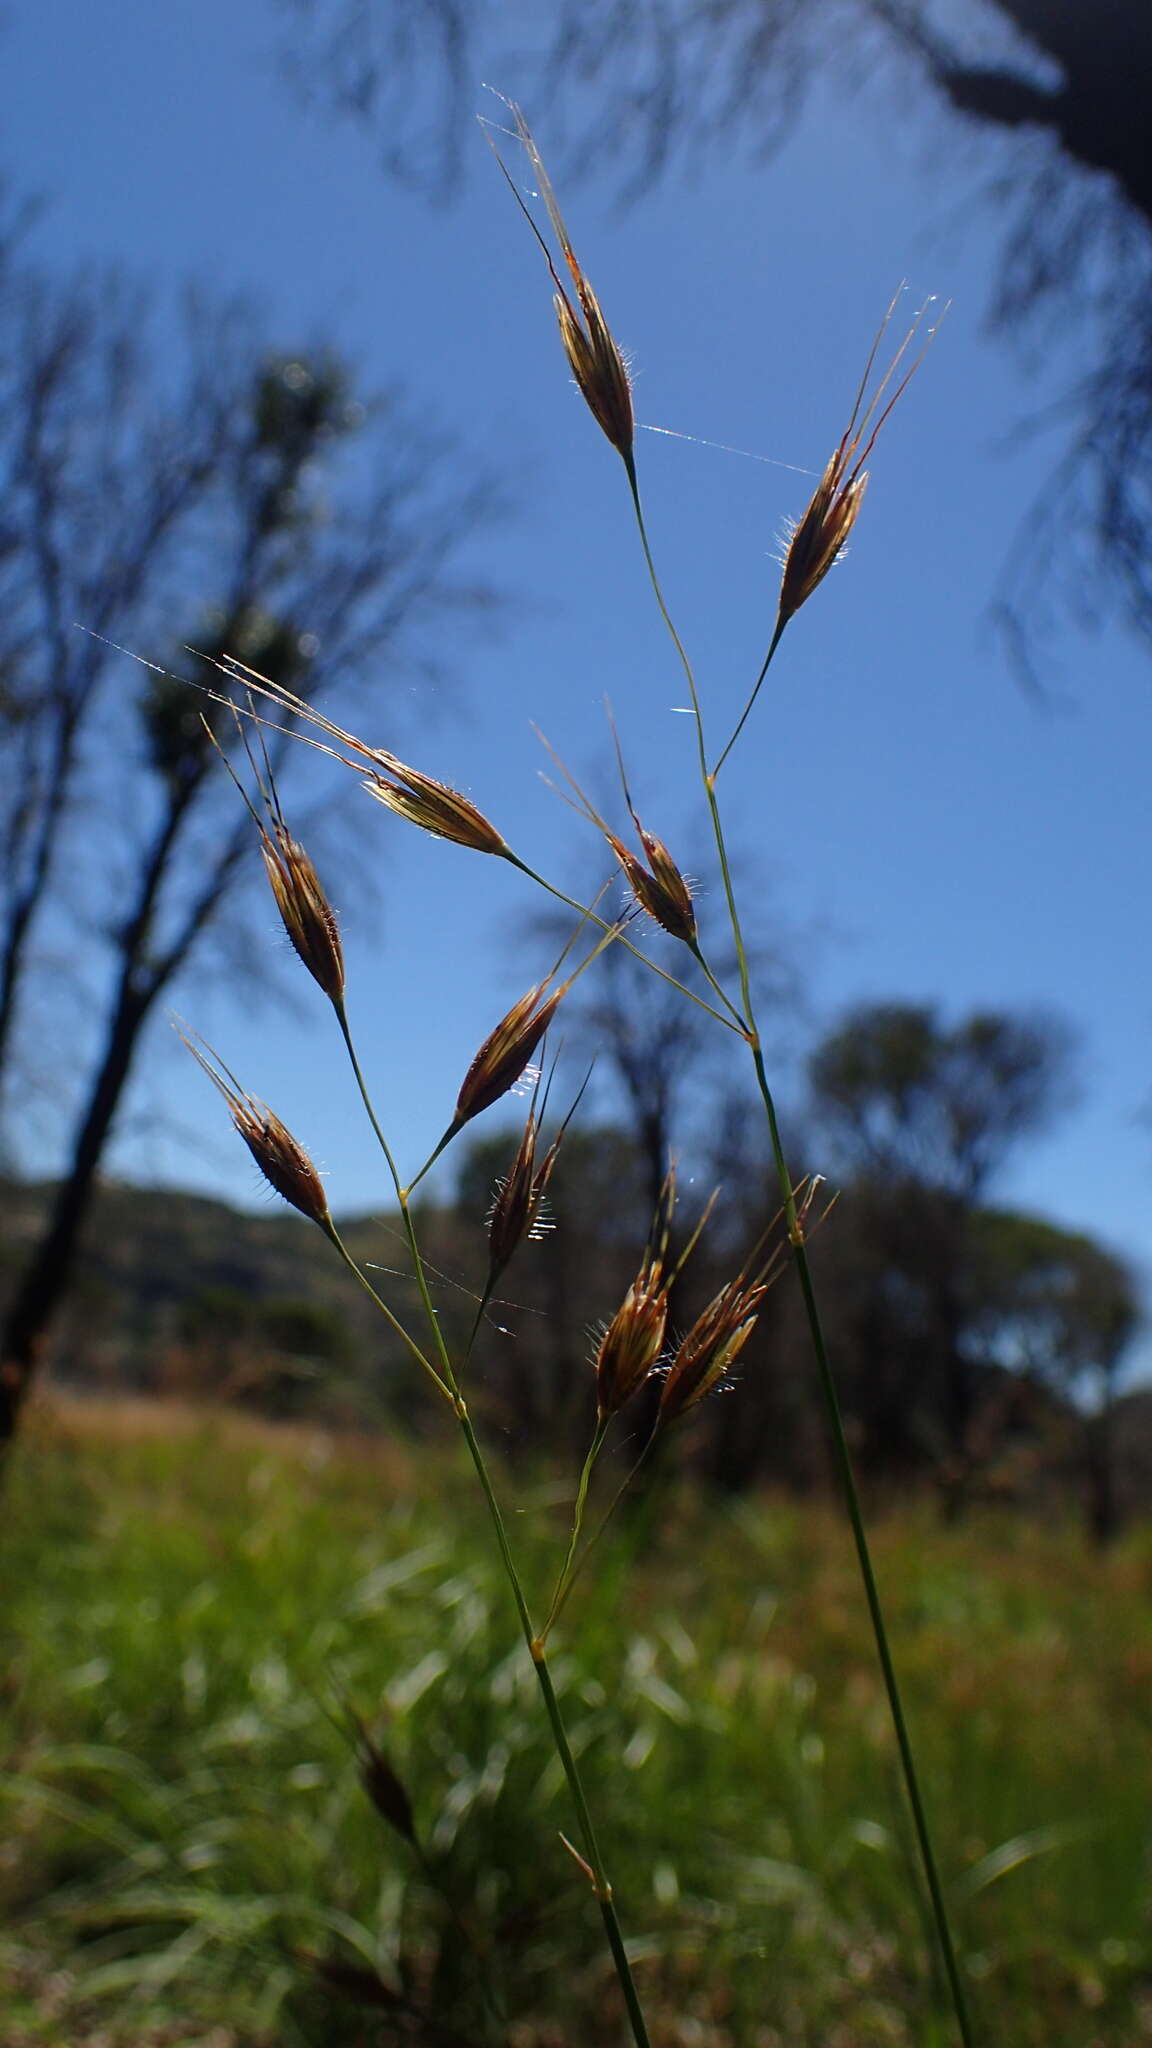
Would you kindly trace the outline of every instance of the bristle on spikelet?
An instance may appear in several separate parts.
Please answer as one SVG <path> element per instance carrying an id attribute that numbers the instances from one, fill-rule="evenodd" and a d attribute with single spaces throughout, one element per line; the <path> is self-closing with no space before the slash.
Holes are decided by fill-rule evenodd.
<path id="1" fill-rule="evenodd" d="M 564 988 L 546 996 L 546 982 L 531 988 L 510 1010 L 487 1037 L 471 1063 L 460 1090 L 451 1129 L 453 1133 L 505 1095 L 520 1078 L 545 1033 L 564 993 Z"/>
<path id="2" fill-rule="evenodd" d="M 609 442 L 631 467 L 635 429 L 630 380 L 622 352 L 612 336 L 595 293 L 576 256 L 540 153 L 521 111 L 513 102 L 507 102 L 518 137 L 529 159 L 577 299 L 574 305 L 552 254 L 493 143 L 499 165 L 544 254 L 555 289 L 554 304 L 564 350 L 576 384 Z"/>
<path id="3" fill-rule="evenodd" d="M 872 346 L 847 427 L 821 477 L 807 509 L 791 531 L 785 547 L 775 637 L 818 587 L 842 552 L 857 520 L 868 481 L 866 462 L 887 419 L 915 373 L 937 328 L 928 328 L 924 346 L 888 396 L 889 389 L 926 316 L 931 300 L 918 313 L 877 386 L 869 391 L 878 350 L 901 294 L 897 292 L 888 308 Z"/>
<path id="4" fill-rule="evenodd" d="M 328 718 L 296 694 L 232 657 L 219 660 L 204 656 L 230 682 L 241 686 L 250 701 L 243 705 L 222 694 L 216 699 L 257 726 L 269 725 L 280 733 L 290 729 L 260 715 L 251 704 L 252 695 L 268 700 L 297 720 L 318 729 L 326 738 L 319 740 L 295 730 L 292 736 L 361 773 L 365 789 L 378 800 L 428 833 L 480 852 L 504 858 L 514 858 L 505 839 L 470 800 L 445 783 L 409 766 L 388 749 L 373 747 Z"/>
<path id="5" fill-rule="evenodd" d="M 296 1210 L 325 1229 L 331 1230 L 331 1219 L 327 1198 L 319 1172 L 302 1146 L 269 1107 L 243 1090 L 210 1047 L 198 1045 L 186 1029 L 177 1024 L 178 1035 L 226 1102 L 235 1127 L 270 1186 Z"/>
<path id="6" fill-rule="evenodd" d="M 729 1283 L 714 1297 L 677 1346 L 664 1379 L 659 1409 L 660 1422 L 669 1422 L 689 1411 L 724 1381 L 755 1327 L 759 1306 L 767 1290 L 766 1283 L 750 1284 L 741 1279 Z"/>
<path id="7" fill-rule="evenodd" d="M 337 920 L 306 849 L 280 826 L 271 835 L 261 827 L 261 850 L 269 883 L 289 940 L 312 977 L 337 1008 L 343 1004 L 345 981 L 343 950 Z"/>

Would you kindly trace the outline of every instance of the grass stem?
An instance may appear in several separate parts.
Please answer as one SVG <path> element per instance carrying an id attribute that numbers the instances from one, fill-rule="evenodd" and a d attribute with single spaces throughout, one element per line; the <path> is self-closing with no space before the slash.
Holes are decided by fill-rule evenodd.
<path id="1" fill-rule="evenodd" d="M 644 557 L 659 611 L 680 659 L 690 691 L 702 783 L 709 810 L 737 958 L 742 1006 L 759 1090 L 767 1118 L 775 1168 L 834 1451 L 900 1759 L 903 1780 L 912 1816 L 954 2013 L 963 2048 L 973 2048 L 974 2041 L 944 1894 L 921 1790 L 833 1372 L 829 1358 L 806 1249 L 755 1018 L 746 949 L 715 788 L 716 775 L 730 753 L 761 688 L 784 627 L 778 622 L 764 663 L 740 720 L 712 770 L 708 768 L 702 715 L 692 666 L 664 599 L 646 529 L 635 466 L 629 458 L 626 469 Z"/>

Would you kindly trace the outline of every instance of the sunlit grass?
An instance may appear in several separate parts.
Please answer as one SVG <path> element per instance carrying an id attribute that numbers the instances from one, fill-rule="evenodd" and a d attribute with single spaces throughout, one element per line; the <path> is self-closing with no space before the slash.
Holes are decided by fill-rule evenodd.
<path id="1" fill-rule="evenodd" d="M 584 1879 L 559 1842 L 566 1797 L 466 1472 L 448 1454 L 351 1443 L 188 1412 L 128 1407 L 43 1416 L 21 1448 L 4 1507 L 4 1807 L 0 1884 L 12 2043 L 324 2043 L 429 2039 L 555 2044 L 615 2043 L 611 1979 L 585 1910 Z M 556 1666 L 583 1763 L 612 1827 L 634 1963 L 658 2043 L 785 2048 L 932 2043 L 918 1922 L 888 1723 L 843 1529 L 822 1506 L 723 1504 L 656 1486 L 581 1587 L 556 1641 Z M 1142 1533 L 1105 1561 L 1067 1531 L 996 1520 L 947 1530 L 914 1506 L 880 1519 L 876 1538 L 953 1902 L 975 1970 L 982 2038 L 1020 2048 L 1133 2043 L 1152 2036 L 1146 1865 L 1152 1830 L 1144 1796 L 1152 1721 L 1152 1542 Z M 363 1794 L 340 1713 L 343 1700 L 370 1718 L 412 1794 L 427 1866 L 383 1825 Z M 308 1956 L 364 1966 L 436 2011 L 443 2031 L 419 2034 L 316 1988 Z M 519 1541 L 546 1577 L 564 1507 L 539 1475 L 509 1474 Z"/>

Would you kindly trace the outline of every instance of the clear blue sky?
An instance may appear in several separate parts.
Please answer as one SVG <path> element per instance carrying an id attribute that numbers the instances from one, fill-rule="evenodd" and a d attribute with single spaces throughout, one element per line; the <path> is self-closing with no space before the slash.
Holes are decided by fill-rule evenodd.
<path id="1" fill-rule="evenodd" d="M 1074 352 L 1023 360 L 982 329 L 998 225 L 976 196 L 989 154 L 953 138 L 928 101 L 846 104 L 826 91 L 771 165 L 751 168 L 736 154 L 620 213 L 604 180 L 564 194 L 575 243 L 634 365 L 639 418 L 700 440 L 640 437 L 654 543 L 719 733 L 743 699 L 772 625 L 780 522 L 803 508 L 811 481 L 780 464 L 819 470 L 833 445 L 875 324 L 898 280 L 954 302 L 940 339 L 885 434 L 852 550 L 793 629 L 724 791 L 735 840 L 760 863 L 766 916 L 796 933 L 817 1023 L 861 998 L 937 999 L 955 1016 L 976 1005 L 1061 1009 L 1083 1035 L 1082 1097 L 1052 1136 L 1026 1151 L 1003 1194 L 1146 1260 L 1152 1149 L 1146 940 L 1152 661 L 1119 627 L 1064 635 L 1043 651 L 1052 694 L 1043 704 L 1020 690 L 991 631 L 988 610 L 1017 526 L 1060 451 L 1059 435 L 1008 444 L 1012 430 L 1075 374 Z M 442 211 L 384 181 L 367 138 L 302 114 L 276 77 L 272 8 L 262 0 L 13 2 L 4 39 L 7 170 L 52 199 L 36 239 L 45 260 L 126 263 L 173 292 L 189 276 L 253 294 L 286 347 L 323 333 L 348 352 L 369 385 L 398 381 L 508 478 L 513 510 L 471 558 L 511 593 L 503 631 L 440 646 L 446 683 L 400 677 L 403 716 L 371 737 L 467 790 L 530 856 L 569 876 L 580 871 L 573 822 L 539 781 L 535 720 L 576 768 L 598 774 L 606 757 L 602 696 L 614 702 L 643 814 L 670 839 L 704 845 L 681 685 L 645 590 L 619 466 L 567 382 L 541 262 L 477 132 L 464 190 Z M 509 936 L 528 900 L 510 876 L 405 830 L 349 787 L 389 878 L 380 936 L 351 927 L 352 1003 L 401 1160 L 419 1159 L 441 1128 L 476 1043 L 533 974 Z M 318 998 L 288 1017 L 183 988 L 179 1000 L 253 1091 L 269 1099 L 325 1166 L 335 1207 L 370 1206 L 382 1191 Z M 251 1166 L 161 1029 L 155 1035 L 113 1163 L 122 1172 L 258 1201 Z M 702 917 L 719 916 L 716 890 L 704 890 Z"/>

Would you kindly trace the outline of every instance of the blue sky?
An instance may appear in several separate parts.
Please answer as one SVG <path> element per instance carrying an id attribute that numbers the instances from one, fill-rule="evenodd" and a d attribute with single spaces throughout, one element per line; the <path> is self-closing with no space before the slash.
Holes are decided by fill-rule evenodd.
<path id="1" fill-rule="evenodd" d="M 983 330 L 998 224 L 978 195 L 993 156 L 954 137 L 927 101 L 846 103 L 825 89 L 772 164 L 752 168 L 736 152 L 620 211 L 604 178 L 562 193 L 577 248 L 633 364 L 639 419 L 696 440 L 642 432 L 639 451 L 654 543 L 718 735 L 741 705 L 772 628 L 776 537 L 835 444 L 871 336 L 896 283 L 953 301 L 937 343 L 885 433 L 851 551 L 793 627 L 722 792 L 735 841 L 756 869 L 765 927 L 792 933 L 817 1028 L 850 1001 L 936 999 L 954 1016 L 976 1005 L 1060 1009 L 1082 1035 L 1081 1097 L 1050 1136 L 1028 1147 L 1002 1194 L 1146 1260 L 1152 1141 L 1148 1047 L 1152 1010 L 1139 907 L 1148 870 L 1152 663 L 1118 625 L 1044 643 L 1045 699 L 1020 689 L 988 618 L 1013 538 L 1061 449 L 1058 432 L 1021 439 L 1013 431 L 1076 373 L 1075 341 L 1025 357 Z M 673 844 L 705 845 L 682 688 L 643 579 L 620 466 L 569 386 L 541 261 L 477 132 L 461 194 L 441 210 L 384 181 L 367 137 L 302 114 L 276 75 L 272 10 L 261 0 L 93 8 L 76 0 L 13 0 L 5 36 L 8 171 L 51 199 L 35 241 L 45 261 L 127 264 L 174 293 L 189 276 L 253 295 L 286 348 L 323 334 L 345 350 L 369 385 L 397 382 L 505 476 L 510 514 L 475 546 L 469 564 L 509 592 L 500 634 L 455 629 L 438 649 L 444 679 L 391 678 L 396 725 L 366 735 L 468 791 L 529 857 L 570 881 L 601 863 L 541 779 L 535 721 L 579 772 L 600 777 L 607 758 L 604 693 L 614 704 L 642 815 Z M 535 974 L 514 930 L 533 903 L 513 877 L 406 830 L 350 788 L 389 880 L 376 936 L 350 918 L 351 996 L 385 1120 L 406 1165 L 430 1149 L 479 1039 Z M 318 997 L 287 1016 L 184 987 L 179 1004 L 312 1149 L 328 1174 L 334 1207 L 370 1206 L 382 1190 Z M 159 1030 L 113 1161 L 118 1170 L 257 1202 L 250 1162 Z M 702 919 L 719 918 L 718 893 L 703 876 Z M 498 112 L 479 70 L 476 110 Z"/>

